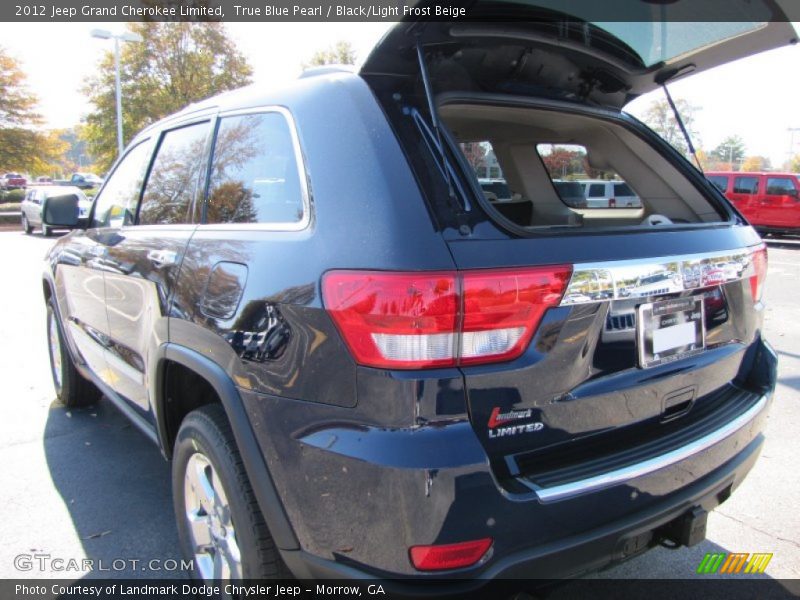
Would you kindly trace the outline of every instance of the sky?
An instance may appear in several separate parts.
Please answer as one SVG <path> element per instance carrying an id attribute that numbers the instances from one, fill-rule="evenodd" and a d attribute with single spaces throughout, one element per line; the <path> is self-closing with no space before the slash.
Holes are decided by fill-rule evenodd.
<path id="1" fill-rule="evenodd" d="M 789 155 L 792 138 L 787 128 L 800 128 L 800 78 L 795 70 L 800 61 L 800 44 L 753 56 L 676 82 L 669 87 L 674 98 L 684 98 L 697 107 L 696 124 L 700 142 L 694 145 L 710 151 L 729 135 L 740 135 L 745 141 L 747 154 L 769 157 L 774 167 L 779 167 Z M 0 45 L 20 61 L 27 78 L 27 85 L 40 99 L 39 112 L 44 116 L 46 127 L 65 128 L 77 124 L 90 108 L 79 90 L 85 77 L 91 74 L 104 51 L 114 48 L 111 41 L 92 38 L 89 32 L 96 27 L 120 33 L 125 23 L 0 23 Z M 270 86 L 286 82 L 300 75 L 302 62 L 308 60 L 314 52 L 343 39 L 351 43 L 359 59 L 363 60 L 391 23 L 226 23 L 225 28 L 254 68 L 254 84 Z M 662 93 L 657 91 L 635 100 L 625 109 L 640 118 L 654 98 L 662 99 Z M 800 153 L 800 130 L 794 134 L 792 153 Z"/>

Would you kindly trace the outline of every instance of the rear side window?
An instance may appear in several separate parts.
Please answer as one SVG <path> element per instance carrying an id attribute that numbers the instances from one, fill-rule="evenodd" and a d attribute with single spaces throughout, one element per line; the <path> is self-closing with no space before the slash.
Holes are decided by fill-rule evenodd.
<path id="1" fill-rule="evenodd" d="M 726 192 L 728 184 L 728 178 L 724 176 L 712 176 L 707 177 L 708 181 L 714 185 L 718 189 L 722 192 Z"/>
<path id="2" fill-rule="evenodd" d="M 567 200 L 561 192 L 563 186 L 556 185 L 556 190 L 564 203 L 571 207 L 576 207 L 593 209 L 600 208 L 642 208 L 638 197 L 628 184 L 613 170 L 594 168 L 590 152 L 584 145 L 570 144 L 557 144 L 539 143 L 536 149 L 551 179 L 555 182 L 565 180 L 578 182 L 586 188 L 586 197 L 590 201 L 579 207 L 573 199 Z M 608 182 L 590 182 L 591 179 L 602 179 Z M 623 201 L 617 201 L 617 197 L 622 197 Z"/>
<path id="3" fill-rule="evenodd" d="M 293 224 L 303 221 L 305 207 L 298 155 L 287 118 L 280 111 L 225 117 L 221 119 L 214 147 L 210 180 L 206 205 L 205 223 L 244 223 Z"/>
<path id="4" fill-rule="evenodd" d="M 95 201 L 95 208 L 91 227 L 117 227 L 133 224 L 135 220 L 136 209 L 141 191 L 142 185 L 151 154 L 152 145 L 149 141 L 145 141 L 132 148 L 116 167 Z"/>
<path id="5" fill-rule="evenodd" d="M 625 183 L 614 184 L 614 192 L 616 196 L 621 196 L 625 197 L 629 196 L 633 196 L 635 195 L 629 186 Z"/>
<path id="6" fill-rule="evenodd" d="M 744 194 L 756 194 L 758 187 L 758 177 L 736 177 L 734 180 L 733 189 L 733 193 Z"/>
<path id="7" fill-rule="evenodd" d="M 590 184 L 588 187 L 587 197 L 592 198 L 601 198 L 605 196 L 605 184 Z"/>
<path id="8" fill-rule="evenodd" d="M 151 169 L 144 192 L 139 213 L 139 224 L 175 224 L 190 223 L 192 210 L 200 173 L 204 162 L 205 148 L 209 123 L 204 122 L 168 131 L 163 136 Z"/>
<path id="9" fill-rule="evenodd" d="M 771 195 L 787 195 L 792 194 L 797 191 L 797 189 L 793 181 L 788 178 L 768 178 L 766 184 L 766 194 Z"/>

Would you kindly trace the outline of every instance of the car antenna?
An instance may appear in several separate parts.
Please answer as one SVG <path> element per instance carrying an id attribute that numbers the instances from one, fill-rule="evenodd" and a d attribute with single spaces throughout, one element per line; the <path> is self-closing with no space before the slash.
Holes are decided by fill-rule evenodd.
<path id="1" fill-rule="evenodd" d="M 451 199 L 455 199 L 455 194 L 449 170 L 445 147 L 443 141 L 438 117 L 433 96 L 433 92 L 430 81 L 421 44 L 418 40 L 416 44 L 416 49 L 421 76 L 430 114 L 431 124 L 437 139 L 442 169 L 447 184 L 449 195 Z"/>
<path id="2" fill-rule="evenodd" d="M 703 168 L 700 162 L 688 131 L 686 128 L 679 111 L 670 93 L 665 81 L 661 84 L 667 100 L 675 117 L 677 123 L 682 132 L 688 148 L 693 157 L 697 167 L 703 174 Z"/>

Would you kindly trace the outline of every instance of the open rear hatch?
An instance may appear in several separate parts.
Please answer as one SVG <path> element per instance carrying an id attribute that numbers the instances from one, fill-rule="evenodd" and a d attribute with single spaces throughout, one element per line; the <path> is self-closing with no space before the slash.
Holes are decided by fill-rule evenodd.
<path id="1" fill-rule="evenodd" d="M 524 2 L 503 2 L 480 0 L 466 4 L 468 21 L 444 22 L 402 22 L 393 27 L 372 51 L 361 70 L 362 75 L 398 75 L 416 78 L 419 74 L 416 51 L 417 43 L 425 50 L 435 91 L 476 91 L 576 99 L 617 108 L 669 81 L 797 41 L 797 35 L 789 17 L 800 20 L 800 7 L 772 0 L 674 1 L 633 0 L 622 2 L 535 0 Z"/>
<path id="2" fill-rule="evenodd" d="M 614 124 L 597 117 L 596 127 L 623 141 L 639 173 L 635 188 L 644 205 L 630 210 L 631 220 L 648 217 L 639 227 L 586 230 L 544 226 L 536 236 L 512 235 L 500 229 L 445 234 L 457 268 L 463 273 L 461 357 L 481 355 L 474 339 L 496 353 L 520 339 L 530 340 L 498 361 L 461 360 L 472 423 L 502 480 L 532 482 L 577 477 L 598 457 L 642 456 L 644 440 L 661 443 L 653 452 L 704 434 L 720 418 L 733 419 L 751 409 L 759 394 L 744 391 L 754 343 L 760 331 L 760 293 L 766 269 L 766 251 L 754 231 L 715 203 L 696 175 L 693 183 L 673 156 L 656 153 L 636 131 L 617 135 Z M 364 64 L 361 74 L 383 92 L 395 85 L 426 98 L 460 142 L 488 123 L 518 145 L 510 112 L 494 118 L 491 105 L 508 106 L 508 98 L 555 101 L 539 119 L 524 125 L 532 132 L 546 132 L 550 122 L 554 139 L 570 125 L 576 133 L 595 127 L 591 111 L 600 107 L 610 121 L 628 101 L 675 78 L 796 41 L 796 34 L 777 2 L 763 1 L 704 2 L 704 20 L 738 14 L 739 22 L 694 24 L 658 20 L 699 4 L 680 0 L 670 3 L 632 1 L 625 4 L 654 17 L 650 21 L 602 23 L 559 11 L 562 2 L 473 2 L 469 15 L 501 16 L 512 22 L 400 23 L 387 34 Z M 686 204 L 689 228 L 649 227 L 647 220 L 671 197 Z M 471 322 L 480 331 L 482 318 L 469 313 L 481 304 L 492 314 L 502 334 L 467 332 Z M 526 309 L 536 316 L 528 332 L 517 320 Z M 566 118 L 568 104 L 588 112 Z M 429 73 L 428 85 L 421 79 L 420 57 Z M 470 110 L 470 98 L 479 98 L 480 111 Z M 461 187 L 480 190 L 476 181 Z M 530 306 L 547 297 L 547 306 Z"/>

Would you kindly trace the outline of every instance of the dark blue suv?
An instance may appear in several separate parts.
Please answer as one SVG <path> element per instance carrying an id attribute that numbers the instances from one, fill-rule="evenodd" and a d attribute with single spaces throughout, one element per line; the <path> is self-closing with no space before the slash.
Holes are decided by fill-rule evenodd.
<path id="1" fill-rule="evenodd" d="M 70 407 L 94 401 L 101 392 L 158 444 L 173 466 L 174 505 L 182 546 L 205 579 L 363 576 L 465 579 L 572 576 L 637 554 L 665 540 L 690 546 L 704 538 L 706 513 L 728 498 L 753 465 L 763 444 L 762 429 L 776 380 L 776 356 L 761 336 L 766 250 L 758 235 L 696 168 L 620 107 L 633 98 L 683 73 L 791 41 L 795 33 L 788 23 L 736 23 L 737 30 L 702 29 L 677 58 L 652 56 L 639 37 L 558 15 L 508 23 L 398 23 L 358 72 L 329 68 L 313 71 L 283 89 L 248 88 L 190 106 L 139 133 L 110 172 L 85 223 L 51 248 L 43 280 L 54 381 L 60 398 Z M 641 200 L 641 206 L 595 208 L 562 199 L 553 183 L 589 178 L 625 181 Z M 505 181 L 510 197 L 485 196 L 478 178 Z M 70 208 L 54 205 L 52 220 L 70 221 Z"/>

